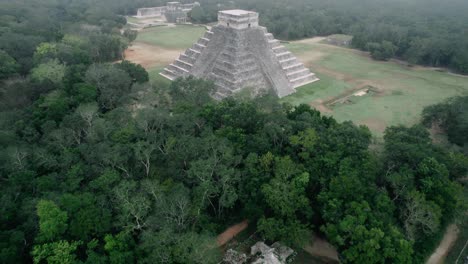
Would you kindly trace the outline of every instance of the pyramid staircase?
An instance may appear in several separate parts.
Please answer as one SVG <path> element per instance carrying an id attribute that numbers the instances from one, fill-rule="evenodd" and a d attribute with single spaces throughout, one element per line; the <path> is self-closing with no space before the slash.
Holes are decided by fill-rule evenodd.
<path id="1" fill-rule="evenodd" d="M 247 47 L 243 45 L 231 36 L 227 39 L 227 44 L 216 59 L 213 70 L 210 74 L 209 79 L 214 80 L 217 90 L 213 96 L 216 99 L 221 99 L 230 96 L 246 87 L 254 87 L 257 89 L 266 89 L 265 82 L 260 68 L 254 57 L 249 51 Z"/>
<path id="2" fill-rule="evenodd" d="M 172 81 L 180 77 L 187 77 L 189 76 L 193 66 L 202 52 L 204 51 L 210 41 L 210 37 L 214 34 L 210 31 L 207 31 L 204 36 L 197 41 L 197 43 L 193 44 L 191 48 L 187 49 L 183 54 L 161 72 L 160 75 Z"/>
<path id="3" fill-rule="evenodd" d="M 211 80 L 215 83 L 216 90 L 212 96 L 216 99 L 222 99 L 232 95 L 246 88 L 252 88 L 256 94 L 263 90 L 273 89 L 280 98 L 296 92 L 296 88 L 320 80 L 297 59 L 285 46 L 263 27 L 258 26 L 258 13 L 241 10 L 230 10 L 219 12 L 219 24 L 211 29 L 190 48 L 160 73 L 164 77 L 171 80 L 192 75 L 198 78 L 203 78 Z"/>
<path id="4" fill-rule="evenodd" d="M 303 63 L 299 62 L 297 58 L 293 54 L 287 50 L 285 46 L 281 45 L 280 41 L 274 38 L 274 36 L 270 33 L 266 33 L 265 36 L 267 38 L 271 48 L 275 54 L 282 68 L 286 74 L 288 79 L 292 85 L 294 89 L 301 86 L 314 82 L 319 80 L 314 73 L 311 73 L 309 69 L 305 67 Z"/>

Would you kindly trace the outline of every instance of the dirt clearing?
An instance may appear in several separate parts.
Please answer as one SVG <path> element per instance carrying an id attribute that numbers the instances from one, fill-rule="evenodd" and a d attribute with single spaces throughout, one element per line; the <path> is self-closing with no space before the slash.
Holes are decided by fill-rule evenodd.
<path id="1" fill-rule="evenodd" d="M 338 252 L 337 251 L 331 244 L 315 235 L 313 235 L 311 242 L 312 243 L 308 245 L 303 248 L 304 250 L 313 256 L 326 258 L 334 261 L 339 262 Z"/>
<path id="2" fill-rule="evenodd" d="M 237 235 L 248 227 L 248 222 L 249 221 L 245 220 L 244 221 L 238 224 L 232 226 L 227 229 L 217 237 L 217 244 L 220 246 L 222 246 L 229 242 L 229 241 Z"/>
<path id="3" fill-rule="evenodd" d="M 167 65 L 173 62 L 184 50 L 172 49 L 166 49 L 159 47 L 139 42 L 135 42 L 134 44 L 125 51 L 125 56 L 126 60 L 130 61 L 137 64 L 141 64 L 144 68 L 148 69 L 157 66 L 162 66 Z"/>
<path id="4" fill-rule="evenodd" d="M 443 264 L 444 260 L 457 238 L 460 231 L 456 225 L 455 224 L 451 224 L 447 229 L 446 233 L 445 233 L 443 238 L 435 252 L 431 255 L 426 264 Z"/>

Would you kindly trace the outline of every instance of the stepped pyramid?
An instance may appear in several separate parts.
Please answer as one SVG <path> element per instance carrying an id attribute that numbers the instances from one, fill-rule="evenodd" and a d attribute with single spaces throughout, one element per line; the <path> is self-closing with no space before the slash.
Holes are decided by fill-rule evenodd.
<path id="1" fill-rule="evenodd" d="M 312 73 L 290 52 L 263 27 L 258 26 L 259 13 L 242 10 L 227 10 L 218 12 L 218 24 L 210 30 L 174 62 L 167 67 L 159 74 L 171 81 L 179 77 L 186 77 L 191 75 L 198 78 L 213 80 L 217 89 L 213 97 L 217 99 L 222 99 L 245 88 L 253 88 L 255 94 L 268 89 L 273 89 L 280 98 L 295 92 L 297 87 L 317 81 L 317 77 Z"/>

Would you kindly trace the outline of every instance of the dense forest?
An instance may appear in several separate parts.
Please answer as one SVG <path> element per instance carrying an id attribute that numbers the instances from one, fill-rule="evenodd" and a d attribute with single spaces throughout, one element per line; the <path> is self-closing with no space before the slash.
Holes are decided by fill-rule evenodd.
<path id="1" fill-rule="evenodd" d="M 455 148 L 446 148 L 433 144 L 425 125 L 436 122 L 453 133 L 448 135 L 452 143 L 466 146 L 466 97 L 426 109 L 423 124 L 410 127 L 391 127 L 386 130 L 383 145 L 372 145 L 370 129 L 348 122 L 340 123 L 305 105 L 293 106 L 278 103 L 277 99 L 268 95 L 252 100 L 233 98 L 218 102 L 210 98 L 214 83 L 191 78 L 177 80 L 169 86 L 159 83 L 148 83 L 148 73 L 140 66 L 121 60 L 123 51 L 135 37 L 135 32 L 123 29 L 126 20 L 120 14 L 133 12 L 136 7 L 155 3 L 146 1 L 68 1 L 38 0 L 33 2 L 0 1 L 0 263 L 219 263 L 223 254 L 216 246 L 216 236 L 231 224 L 247 219 L 257 231 L 259 238 L 271 242 L 280 241 L 297 249 L 306 243 L 312 231 L 324 236 L 337 248 L 344 263 L 421 263 L 438 243 L 445 226 L 465 210 L 464 189 L 458 180 L 467 175 L 468 158 Z M 153 104 L 138 108 L 132 107 L 140 98 L 143 90 L 149 90 L 158 95 Z M 315 34 L 326 34 L 317 28 Z"/>
<path id="2" fill-rule="evenodd" d="M 447 136 L 449 141 L 460 148 L 464 153 L 468 155 L 468 95 L 463 97 L 459 97 L 451 98 L 443 103 L 427 107 L 423 112 L 423 118 L 422 122 L 428 127 L 434 126 L 434 124 L 441 128 Z"/>
<path id="3" fill-rule="evenodd" d="M 333 34 L 348 34 L 354 36 L 351 46 L 355 48 L 370 52 L 374 58 L 385 60 L 393 57 L 402 59 L 411 63 L 437 67 L 447 67 L 461 73 L 468 74 L 468 30 L 466 26 L 468 22 L 468 2 L 463 0 L 438 1 L 434 0 L 413 0 L 409 1 L 399 0 L 351 0 L 347 1 L 337 0 L 293 0 L 289 1 L 273 0 L 239 0 L 233 1 L 201 0 L 202 6 L 192 11 L 192 17 L 195 22 L 205 23 L 216 21 L 216 14 L 218 9 L 232 8 L 241 8 L 260 12 L 261 24 L 267 27 L 276 37 L 286 40 L 291 40 L 317 36 L 325 36 Z M 224 4 L 218 5 L 219 1 Z"/>

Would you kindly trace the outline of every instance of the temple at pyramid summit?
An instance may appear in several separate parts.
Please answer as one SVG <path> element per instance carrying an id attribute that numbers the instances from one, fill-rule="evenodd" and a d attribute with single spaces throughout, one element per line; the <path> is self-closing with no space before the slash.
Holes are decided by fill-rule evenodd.
<path id="1" fill-rule="evenodd" d="M 212 80 L 216 86 L 216 91 L 212 96 L 217 99 L 222 99 L 244 89 L 251 89 L 253 95 L 259 94 L 271 88 L 280 98 L 296 92 L 296 88 L 320 80 L 277 40 L 263 27 L 259 26 L 259 13 L 242 10 L 227 10 L 218 12 L 218 24 L 211 29 L 190 48 L 170 65 L 163 70 L 160 74 L 167 79 L 174 80 L 179 77 L 185 77 L 192 76 Z"/>

